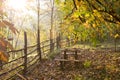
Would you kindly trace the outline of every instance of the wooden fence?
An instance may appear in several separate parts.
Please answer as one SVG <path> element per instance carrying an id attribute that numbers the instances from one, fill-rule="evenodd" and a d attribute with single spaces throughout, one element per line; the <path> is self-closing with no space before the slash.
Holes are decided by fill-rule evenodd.
<path id="1" fill-rule="evenodd" d="M 71 46 L 70 45 L 72 42 L 72 40 L 65 39 L 61 39 L 59 35 L 56 39 L 53 39 L 54 43 L 52 44 L 50 42 L 50 40 L 47 40 L 40 43 L 38 41 L 37 44 L 32 46 L 27 46 L 27 35 L 25 31 L 24 36 L 24 48 L 17 50 L 9 51 L 8 53 L 10 56 L 9 62 L 1 64 L 0 66 L 2 69 L 0 71 L 0 80 L 8 80 L 14 78 L 18 73 L 24 76 L 25 78 L 26 76 L 26 75 L 32 71 L 37 64 L 38 63 L 40 62 L 42 58 L 47 57 L 47 55 L 51 52 L 50 49 L 51 45 L 53 45 L 55 47 L 53 47 L 54 49 L 52 50 L 56 50 L 67 46 Z"/>

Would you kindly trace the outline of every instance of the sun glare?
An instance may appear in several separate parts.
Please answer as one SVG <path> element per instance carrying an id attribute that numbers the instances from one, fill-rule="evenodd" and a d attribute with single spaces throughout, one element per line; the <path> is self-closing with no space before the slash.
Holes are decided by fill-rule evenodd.
<path id="1" fill-rule="evenodd" d="M 26 0 L 9 0 L 8 3 L 8 4 L 11 8 L 18 9 L 24 9 L 26 4 Z"/>

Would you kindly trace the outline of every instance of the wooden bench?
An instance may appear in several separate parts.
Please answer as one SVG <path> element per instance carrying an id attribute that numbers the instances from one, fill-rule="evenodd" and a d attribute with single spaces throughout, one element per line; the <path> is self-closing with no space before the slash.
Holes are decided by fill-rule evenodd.
<path id="1" fill-rule="evenodd" d="M 76 67 L 78 67 L 78 63 L 82 61 L 78 60 L 74 60 L 62 59 L 55 59 L 55 61 L 59 61 L 60 62 L 60 66 L 61 70 L 64 70 L 64 65 L 65 67 L 66 62 L 74 62 Z"/>
<path id="2" fill-rule="evenodd" d="M 65 49 L 61 51 L 65 53 L 63 53 L 64 55 L 64 59 L 67 59 L 68 58 L 67 54 L 69 53 L 67 52 L 72 52 L 74 55 L 74 57 L 77 61 L 78 57 L 78 52 L 80 52 L 82 50 L 78 48 L 71 48 L 69 49 Z"/>

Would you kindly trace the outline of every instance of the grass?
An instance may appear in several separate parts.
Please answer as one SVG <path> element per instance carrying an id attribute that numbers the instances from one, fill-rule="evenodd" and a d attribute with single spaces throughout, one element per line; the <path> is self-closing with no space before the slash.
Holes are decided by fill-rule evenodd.
<path id="1" fill-rule="evenodd" d="M 91 65 L 91 61 L 85 60 L 85 62 L 83 64 L 85 68 L 89 68 Z"/>
<path id="2" fill-rule="evenodd" d="M 94 47 L 94 45 L 91 44 L 93 43 L 79 43 L 72 46 L 72 48 L 76 48 L 89 49 L 102 49 L 113 48 L 111 49 L 115 50 L 115 44 L 112 40 L 111 42 L 105 42 L 97 43 Z M 117 45 L 117 51 L 119 47 L 120 49 L 120 42 L 118 42 Z"/>
<path id="3" fill-rule="evenodd" d="M 58 50 L 55 50 L 49 54 L 48 55 L 48 59 L 54 59 L 56 55 L 60 54 L 60 49 L 56 49 Z"/>
<path id="4" fill-rule="evenodd" d="M 84 79 L 82 75 L 75 75 L 74 80 L 84 80 Z"/>

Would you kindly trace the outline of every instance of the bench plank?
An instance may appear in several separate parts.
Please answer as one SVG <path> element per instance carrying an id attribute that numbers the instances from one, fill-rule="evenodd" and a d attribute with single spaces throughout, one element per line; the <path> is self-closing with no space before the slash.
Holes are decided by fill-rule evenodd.
<path id="1" fill-rule="evenodd" d="M 64 62 L 65 61 L 66 62 L 70 61 L 73 62 L 71 61 L 76 62 L 80 62 L 80 60 L 72 59 L 67 60 L 69 59 L 55 59 L 55 61 L 63 61 Z"/>
<path id="2" fill-rule="evenodd" d="M 74 59 L 75 60 L 71 59 L 67 60 L 69 59 L 55 59 L 55 61 L 59 61 L 60 62 L 60 66 L 61 70 L 64 70 L 65 63 L 68 62 L 74 62 L 75 66 L 78 67 L 78 63 L 82 61 L 78 60 L 76 60 Z"/>
<path id="3" fill-rule="evenodd" d="M 75 51 L 79 52 L 83 49 L 77 48 L 65 48 L 67 49 L 63 49 L 60 51 L 65 52 L 63 51 L 70 52 L 75 52 Z"/>

